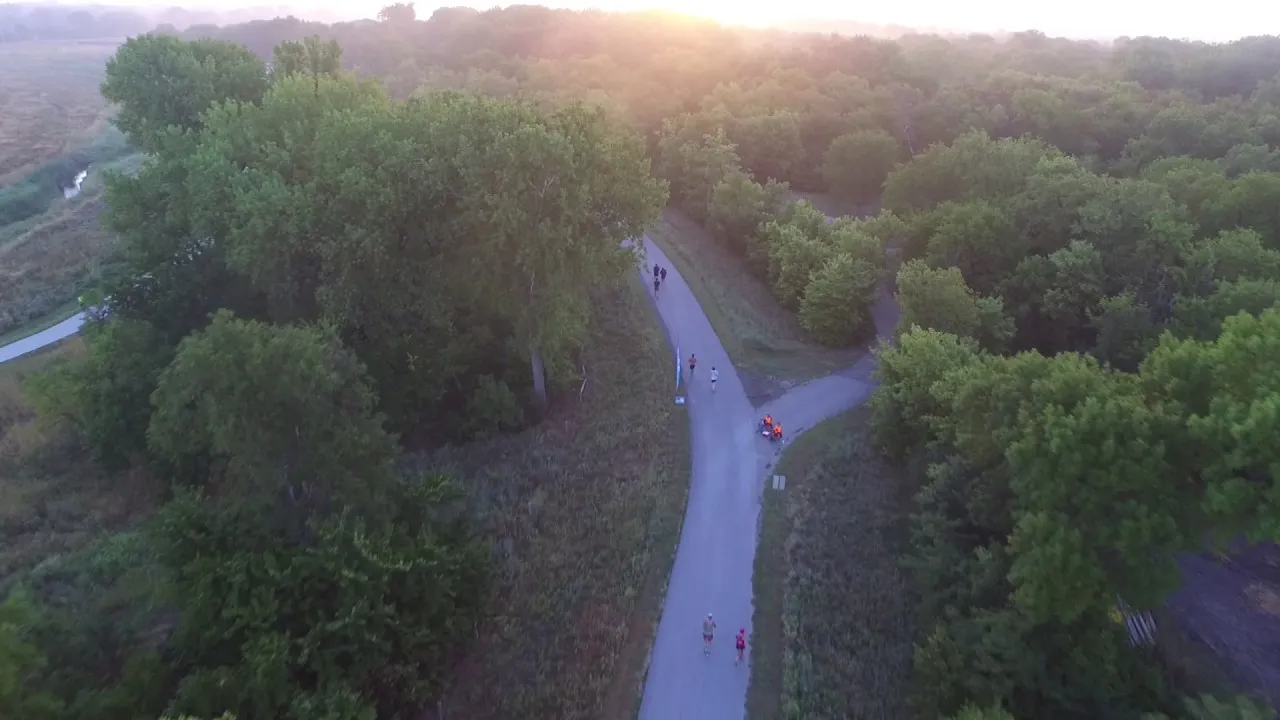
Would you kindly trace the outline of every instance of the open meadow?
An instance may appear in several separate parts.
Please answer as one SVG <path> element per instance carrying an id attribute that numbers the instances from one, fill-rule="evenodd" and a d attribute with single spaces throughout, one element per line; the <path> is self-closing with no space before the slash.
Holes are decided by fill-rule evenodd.
<path id="1" fill-rule="evenodd" d="M 115 239 L 100 226 L 105 172 L 129 172 L 141 162 L 122 134 L 111 123 L 113 109 L 99 91 L 107 61 L 118 45 L 113 41 L 31 41 L 0 44 L 0 172 L 0 338 L 9 341 L 62 320 L 77 309 L 76 298 L 100 276 L 116 247 Z"/>
<path id="2" fill-rule="evenodd" d="M 0 106 L 5 109 L 0 115 L 0 187 L 11 185 L 23 179 L 41 165 L 77 150 L 108 130 L 113 110 L 98 90 L 104 76 L 105 64 L 119 44 L 111 41 L 33 41 L 0 44 Z"/>

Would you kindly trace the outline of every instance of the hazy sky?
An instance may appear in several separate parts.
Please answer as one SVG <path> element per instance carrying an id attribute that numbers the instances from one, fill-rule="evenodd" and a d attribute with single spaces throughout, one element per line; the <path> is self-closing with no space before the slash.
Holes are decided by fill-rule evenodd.
<path id="1" fill-rule="evenodd" d="M 791 20 L 844 19 L 883 24 L 921 25 L 965 31 L 982 31 L 1038 29 L 1048 34 L 1075 37 L 1114 37 L 1124 35 L 1162 35 L 1223 42 L 1250 35 L 1280 34 L 1280 3 L 1267 0 L 1218 0 L 1214 2 L 1157 2 L 1138 0 L 1080 0 L 1040 2 L 1033 0 L 882 0 L 873 3 L 832 0 L 785 0 L 767 3 L 752 0 L 562 0 L 540 3 L 558 7 L 597 7 L 608 10 L 626 10 L 656 7 L 715 18 L 720 21 L 753 24 Z M 324 7 L 339 12 L 370 15 L 392 0 L 194 0 L 189 4 L 224 8 L 281 3 L 299 7 Z M 427 17 L 439 2 L 416 2 L 419 17 Z M 443 4 L 483 8 L 505 3 L 464 1 Z M 134 0 L 139 4 L 182 4 L 173 0 Z"/>

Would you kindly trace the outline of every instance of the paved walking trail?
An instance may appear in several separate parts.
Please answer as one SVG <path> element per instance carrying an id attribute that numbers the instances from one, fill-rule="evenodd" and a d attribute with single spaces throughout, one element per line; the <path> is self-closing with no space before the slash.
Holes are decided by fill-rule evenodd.
<path id="1" fill-rule="evenodd" d="M 21 339 L 0 347 L 0 363 L 6 362 L 57 342 L 78 332 L 85 319 L 85 314 L 81 312 L 51 327 Z"/>
<path id="2" fill-rule="evenodd" d="M 666 267 L 669 273 L 655 301 L 660 315 L 684 362 L 692 352 L 698 356 L 696 377 L 686 378 L 693 464 L 686 516 L 649 667 L 640 714 L 641 720 L 737 720 L 744 717 L 749 667 L 734 666 L 733 636 L 740 627 L 752 633 L 752 577 L 762 493 L 769 464 L 776 460 L 779 448 L 756 433 L 756 422 L 767 411 L 783 424 L 787 444 L 804 430 L 867 399 L 873 388 L 874 357 L 867 357 L 849 369 L 807 383 L 758 409 L 753 408 L 724 348 L 690 289 L 658 246 L 645 237 L 645 266 L 639 270 L 651 289 L 653 263 Z M 899 317 L 892 294 L 885 288 L 873 312 L 878 333 L 888 337 Z M 711 657 L 703 656 L 700 624 L 708 613 L 713 613 L 718 626 Z M 713 365 L 720 372 L 716 391 L 712 393 L 707 375 Z"/>

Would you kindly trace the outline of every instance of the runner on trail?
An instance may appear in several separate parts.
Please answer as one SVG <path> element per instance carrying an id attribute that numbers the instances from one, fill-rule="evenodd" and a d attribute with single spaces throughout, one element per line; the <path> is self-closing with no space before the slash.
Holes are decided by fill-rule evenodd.
<path id="1" fill-rule="evenodd" d="M 696 358 L 696 354 L 691 354 L 689 361 L 689 366 L 690 374 L 692 375 L 696 368 L 696 364 L 697 360 Z"/>
<path id="2" fill-rule="evenodd" d="M 659 265 L 655 262 L 653 269 L 653 273 L 656 281 L 660 275 L 660 269 Z"/>
<path id="3" fill-rule="evenodd" d="M 704 652 L 709 655 L 715 629 L 716 629 L 716 624 L 711 613 L 708 613 L 702 624 L 702 628 L 704 643 Z"/>
<path id="4" fill-rule="evenodd" d="M 717 369 L 713 366 L 710 371 L 710 376 L 711 388 L 714 393 L 716 384 L 718 377 L 718 373 Z"/>
<path id="5" fill-rule="evenodd" d="M 660 285 L 660 280 L 655 276 L 653 283 L 654 288 L 655 296 L 658 294 Z"/>
<path id="6" fill-rule="evenodd" d="M 736 654 L 735 665 L 737 665 L 743 661 L 746 644 L 745 632 L 745 628 L 741 628 L 735 639 Z"/>
<path id="7" fill-rule="evenodd" d="M 667 276 L 667 271 L 665 267 L 662 267 L 660 273 L 661 279 L 664 283 Z"/>

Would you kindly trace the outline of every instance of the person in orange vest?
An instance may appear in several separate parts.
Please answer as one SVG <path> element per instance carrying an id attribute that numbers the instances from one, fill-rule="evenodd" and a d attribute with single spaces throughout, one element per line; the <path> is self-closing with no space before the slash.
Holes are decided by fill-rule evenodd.
<path id="1" fill-rule="evenodd" d="M 774 424 L 772 432 L 774 440 L 780 440 L 782 437 L 782 427 L 779 422 L 779 424 Z"/>

